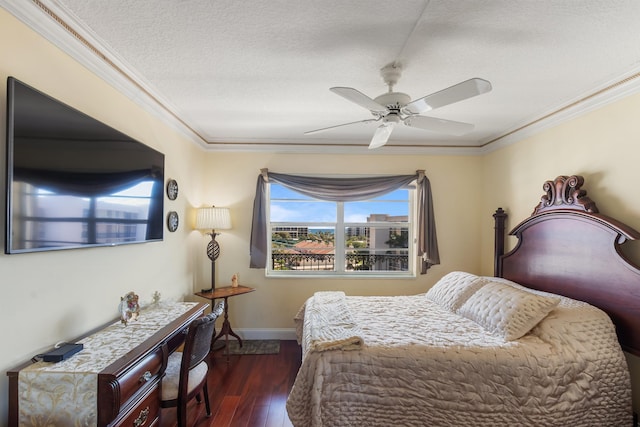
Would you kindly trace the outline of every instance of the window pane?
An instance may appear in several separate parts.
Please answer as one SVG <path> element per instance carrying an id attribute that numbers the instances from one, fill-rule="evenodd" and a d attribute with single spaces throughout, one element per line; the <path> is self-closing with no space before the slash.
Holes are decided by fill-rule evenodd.
<path id="1" fill-rule="evenodd" d="M 345 227 L 345 248 L 346 252 L 345 267 L 346 271 L 408 271 L 409 243 L 409 229 L 405 227 L 371 227 L 364 225 L 360 227 Z"/>
<path id="2" fill-rule="evenodd" d="M 399 189 L 383 195 L 375 198 L 372 200 L 402 200 L 407 201 L 409 198 L 409 189 Z"/>
<path id="3" fill-rule="evenodd" d="M 335 251 L 334 241 L 335 229 L 331 227 L 281 226 L 273 226 L 272 231 L 272 270 L 317 271 L 334 271 Z"/>
<path id="4" fill-rule="evenodd" d="M 378 221 L 389 222 L 408 222 L 409 206 L 408 201 L 400 202 L 390 202 L 378 201 L 374 202 L 369 201 L 365 202 L 345 202 L 344 207 L 345 210 L 344 215 L 346 223 L 361 223 Z"/>
<path id="5" fill-rule="evenodd" d="M 270 218 L 272 223 L 277 222 L 284 222 L 289 223 L 293 222 L 312 223 L 321 223 L 325 222 L 332 223 L 336 222 L 336 202 L 312 201 L 305 202 L 299 201 L 292 201 L 272 200 L 270 206 Z"/>
<path id="6" fill-rule="evenodd" d="M 344 203 L 344 223 L 384 221 L 385 222 L 408 222 L 409 210 L 409 190 L 405 189 L 400 189 L 374 199 L 365 201 L 347 202 Z"/>
<path id="7" fill-rule="evenodd" d="M 277 184 L 270 184 L 269 222 L 271 229 L 271 263 L 269 271 L 295 275 L 310 276 L 326 274 L 359 275 L 398 273 L 403 276 L 413 272 L 413 266 L 408 263 L 413 251 L 413 246 L 408 244 L 411 238 L 412 202 L 416 188 L 400 189 L 373 199 L 350 202 L 337 202 L 323 201 L 302 195 Z"/>
<path id="8" fill-rule="evenodd" d="M 287 188 L 279 184 L 270 184 L 270 195 L 271 199 L 282 199 L 305 200 L 315 200 L 310 197 L 294 191 Z"/>

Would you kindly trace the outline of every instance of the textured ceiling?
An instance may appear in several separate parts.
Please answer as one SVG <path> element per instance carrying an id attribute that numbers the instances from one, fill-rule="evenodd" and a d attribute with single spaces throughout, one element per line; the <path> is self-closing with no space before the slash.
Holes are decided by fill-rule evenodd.
<path id="1" fill-rule="evenodd" d="M 403 74 L 394 89 L 416 99 L 476 76 L 492 82 L 492 92 L 428 112 L 423 115 L 475 124 L 475 130 L 463 136 L 449 136 L 408 127 L 396 128 L 383 152 L 405 148 L 441 147 L 452 148 L 486 147 L 521 129 L 554 117 L 556 112 L 579 107 L 583 100 L 607 94 L 598 92 L 631 76 L 625 85 L 634 84 L 640 68 L 640 0 L 488 0 L 319 1 L 297 0 L 245 1 L 185 0 L 40 0 L 48 8 L 73 31 L 92 40 L 95 49 L 121 66 L 123 71 L 183 124 L 206 148 L 283 149 L 288 145 L 331 151 L 349 145 L 364 153 L 377 124 L 346 127 L 307 136 L 304 131 L 372 118 L 369 111 L 329 91 L 332 86 L 351 86 L 373 98 L 387 91 L 379 70 L 391 61 L 403 64 Z"/>

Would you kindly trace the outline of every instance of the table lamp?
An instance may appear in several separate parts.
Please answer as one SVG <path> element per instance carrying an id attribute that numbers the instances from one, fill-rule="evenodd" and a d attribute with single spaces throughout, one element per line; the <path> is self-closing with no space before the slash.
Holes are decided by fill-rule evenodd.
<path id="1" fill-rule="evenodd" d="M 212 292 L 215 288 L 215 262 L 220 253 L 220 247 L 215 238 L 217 234 L 215 230 L 220 230 L 231 229 L 231 223 L 230 212 L 228 208 L 220 208 L 213 206 L 214 207 L 198 208 L 196 216 L 196 224 L 195 228 L 211 236 L 211 240 L 207 246 L 207 255 L 211 262 L 212 267 L 211 272 L 211 289 L 202 289 L 202 292 Z"/>

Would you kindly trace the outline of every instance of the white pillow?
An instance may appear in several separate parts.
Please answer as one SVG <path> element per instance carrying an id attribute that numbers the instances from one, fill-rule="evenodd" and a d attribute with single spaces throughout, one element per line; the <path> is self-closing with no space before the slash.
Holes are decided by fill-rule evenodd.
<path id="1" fill-rule="evenodd" d="M 538 295 L 501 283 L 489 282 L 476 291 L 458 310 L 458 314 L 468 318 L 479 324 L 488 331 L 500 336 L 508 341 L 515 340 L 525 335 L 552 311 L 560 303 L 560 298 Z"/>
<path id="2" fill-rule="evenodd" d="M 486 283 L 490 282 L 487 278 L 483 278 L 469 273 L 456 271 L 449 273 L 439 280 L 425 295 L 428 299 L 454 312 L 460 308 L 470 296 Z"/>

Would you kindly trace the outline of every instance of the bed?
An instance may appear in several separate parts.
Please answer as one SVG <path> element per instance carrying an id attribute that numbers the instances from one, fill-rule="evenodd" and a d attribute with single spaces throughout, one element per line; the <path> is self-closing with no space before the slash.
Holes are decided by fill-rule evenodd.
<path id="1" fill-rule="evenodd" d="M 561 176 L 543 185 L 545 193 L 531 216 L 512 229 L 519 242 L 511 252 L 504 254 L 504 226 L 506 214 L 501 208 L 496 211 L 496 254 L 495 277 L 459 272 L 448 273 L 425 294 L 393 297 L 357 297 L 338 292 L 319 292 L 305 302 L 295 319 L 299 342 L 302 347 L 302 364 L 286 404 L 289 417 L 295 427 L 360 426 L 559 426 L 632 426 L 630 377 L 623 350 L 640 356 L 640 270 L 623 256 L 620 247 L 625 241 L 640 239 L 640 233 L 600 213 L 582 188 L 584 181 L 581 176 Z"/>

